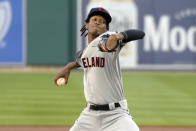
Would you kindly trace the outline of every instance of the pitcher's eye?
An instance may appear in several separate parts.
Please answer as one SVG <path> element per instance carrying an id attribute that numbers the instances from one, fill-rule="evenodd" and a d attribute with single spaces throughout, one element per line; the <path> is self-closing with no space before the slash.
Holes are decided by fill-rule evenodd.
<path id="1" fill-rule="evenodd" d="M 95 18 L 91 19 L 94 21 L 97 21 L 97 19 Z"/>

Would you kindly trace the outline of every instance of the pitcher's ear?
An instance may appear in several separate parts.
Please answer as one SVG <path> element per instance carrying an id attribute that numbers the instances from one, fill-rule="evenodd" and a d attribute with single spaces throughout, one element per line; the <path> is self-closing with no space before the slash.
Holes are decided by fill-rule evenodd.
<path id="1" fill-rule="evenodd" d="M 88 23 L 86 23 L 85 26 L 86 30 L 88 30 Z"/>

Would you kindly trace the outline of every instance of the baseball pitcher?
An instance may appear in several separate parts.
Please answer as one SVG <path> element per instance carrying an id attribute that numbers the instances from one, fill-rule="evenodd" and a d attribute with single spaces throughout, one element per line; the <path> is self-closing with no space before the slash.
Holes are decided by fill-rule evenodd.
<path id="1" fill-rule="evenodd" d="M 83 50 L 78 52 L 76 56 L 76 61 L 67 64 L 61 72 L 59 72 L 54 80 L 56 84 L 57 80 L 62 77 L 65 78 L 65 82 L 67 85 L 68 78 L 71 70 L 75 68 L 82 67 L 84 71 L 84 92 L 86 100 L 87 106 L 76 121 L 70 131 L 139 131 L 139 128 L 133 120 L 129 112 L 126 99 L 125 100 L 124 94 L 121 74 L 119 60 L 119 53 L 123 47 L 126 43 L 135 40 L 142 39 L 145 35 L 143 31 L 137 30 L 128 30 L 120 33 L 114 32 L 109 32 L 109 25 L 112 19 L 108 11 L 103 8 L 92 8 L 89 13 L 85 21 L 87 23 L 81 28 L 82 35 L 88 36 L 88 46 Z"/>

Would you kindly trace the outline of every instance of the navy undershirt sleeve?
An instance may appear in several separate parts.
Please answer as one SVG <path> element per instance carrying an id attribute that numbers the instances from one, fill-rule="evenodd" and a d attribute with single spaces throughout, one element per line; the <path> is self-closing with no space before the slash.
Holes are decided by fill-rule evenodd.
<path id="1" fill-rule="evenodd" d="M 145 35 L 145 33 L 143 31 L 139 30 L 128 30 L 120 33 L 124 36 L 124 40 L 121 42 L 125 43 L 135 40 L 142 39 Z"/>

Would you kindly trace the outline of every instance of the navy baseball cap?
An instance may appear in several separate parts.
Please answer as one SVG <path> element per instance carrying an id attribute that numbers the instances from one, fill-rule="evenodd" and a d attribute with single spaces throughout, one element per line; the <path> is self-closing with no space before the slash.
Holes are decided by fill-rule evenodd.
<path id="1" fill-rule="evenodd" d="M 85 21 L 88 22 L 89 22 L 89 21 L 92 16 L 99 15 L 105 18 L 107 24 L 109 24 L 111 22 L 112 18 L 107 10 L 101 7 L 96 7 L 98 8 L 92 8 L 89 13 Z"/>

